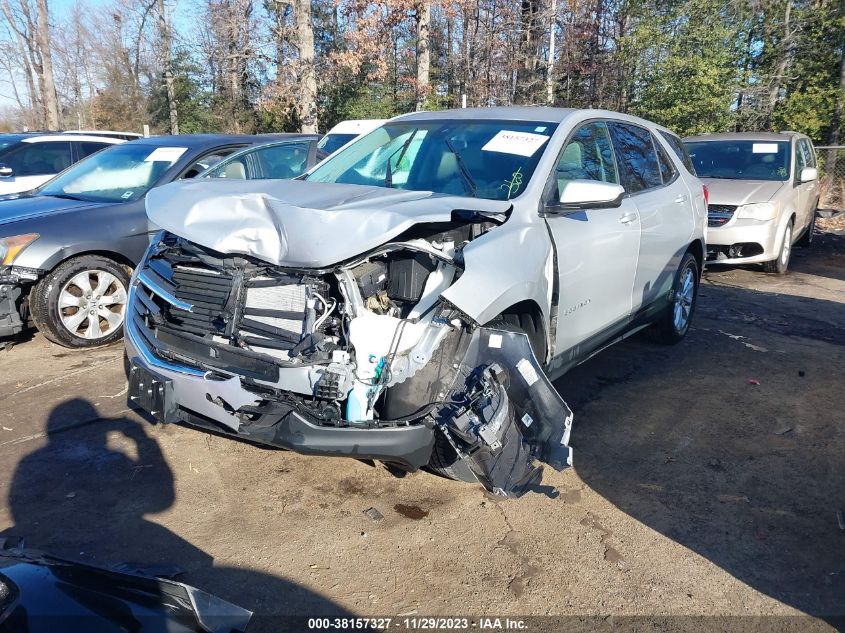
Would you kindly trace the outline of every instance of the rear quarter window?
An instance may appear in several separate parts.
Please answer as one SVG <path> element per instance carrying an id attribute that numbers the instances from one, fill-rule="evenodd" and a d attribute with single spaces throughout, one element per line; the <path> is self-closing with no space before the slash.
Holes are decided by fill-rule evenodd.
<path id="1" fill-rule="evenodd" d="M 627 193 L 633 193 L 661 186 L 663 182 L 660 166 L 650 131 L 644 128 L 634 125 L 616 122 L 607 123 L 611 133 L 623 184 Z"/>
<path id="2" fill-rule="evenodd" d="M 664 138 L 685 167 L 691 174 L 696 175 L 695 168 L 683 142 L 676 136 L 663 130 L 659 130 L 660 135 Z"/>

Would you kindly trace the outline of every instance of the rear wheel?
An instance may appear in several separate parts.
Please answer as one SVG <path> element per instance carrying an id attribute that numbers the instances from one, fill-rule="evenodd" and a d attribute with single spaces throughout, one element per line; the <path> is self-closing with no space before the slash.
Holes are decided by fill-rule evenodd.
<path id="1" fill-rule="evenodd" d="M 689 328 L 695 308 L 700 277 L 698 262 L 692 253 L 687 252 L 682 259 L 674 278 L 671 297 L 671 301 L 658 321 L 650 328 L 651 337 L 662 344 L 674 344 L 680 342 L 685 336 Z"/>
<path id="2" fill-rule="evenodd" d="M 112 260 L 99 256 L 87 255 L 67 260 L 42 279 L 33 289 L 30 296 L 32 318 L 38 328 L 49 340 L 62 346 L 74 348 L 88 348 L 110 344 L 121 338 L 127 299 L 129 275 L 125 267 Z"/>
<path id="3" fill-rule="evenodd" d="M 792 247 L 793 225 L 793 221 L 790 220 L 785 227 L 782 241 L 782 245 L 778 256 L 776 259 L 763 263 L 764 272 L 783 275 L 787 272 L 788 266 L 790 260 Z"/>

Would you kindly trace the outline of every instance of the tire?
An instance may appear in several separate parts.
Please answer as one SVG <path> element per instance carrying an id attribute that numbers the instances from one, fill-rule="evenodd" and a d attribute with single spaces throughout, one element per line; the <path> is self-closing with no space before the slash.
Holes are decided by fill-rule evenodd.
<path id="1" fill-rule="evenodd" d="M 110 344 L 122 338 L 129 282 L 129 273 L 123 265 L 102 256 L 87 255 L 69 259 L 58 266 L 35 285 L 30 295 L 30 307 L 32 318 L 37 328 L 52 342 L 70 348 L 91 348 Z M 96 315 L 96 322 L 91 319 L 91 315 Z M 109 284 L 100 291 L 104 283 Z"/>
<path id="2" fill-rule="evenodd" d="M 790 219 L 785 228 L 781 248 L 776 259 L 762 263 L 764 272 L 781 275 L 786 274 L 791 256 L 794 221 Z"/>
<path id="3" fill-rule="evenodd" d="M 816 219 L 816 208 L 814 207 L 812 211 L 811 220 L 809 225 L 806 231 L 796 243 L 798 245 L 806 248 L 811 246 L 813 241 L 813 236 L 815 227 Z"/>
<path id="4" fill-rule="evenodd" d="M 672 288 L 672 299 L 664 312 L 648 331 L 652 339 L 660 343 L 670 345 L 680 342 L 686 335 L 693 317 L 696 304 L 700 279 L 699 265 L 693 253 L 687 252 L 683 257 L 674 278 Z"/>
<path id="5" fill-rule="evenodd" d="M 431 456 L 427 468 L 436 474 L 448 479 L 470 483 L 475 483 L 477 479 L 470 469 L 464 463 L 460 461 L 454 448 L 444 434 L 439 430 L 435 430 L 435 441 Z"/>

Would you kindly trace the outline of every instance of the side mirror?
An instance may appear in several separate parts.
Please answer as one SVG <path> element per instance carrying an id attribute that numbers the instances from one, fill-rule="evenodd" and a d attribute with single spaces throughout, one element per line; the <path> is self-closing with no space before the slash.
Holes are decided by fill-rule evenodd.
<path id="1" fill-rule="evenodd" d="M 801 171 L 799 181 L 803 183 L 815 180 L 818 178 L 818 169 L 813 167 L 804 167 Z"/>
<path id="2" fill-rule="evenodd" d="M 0 164 L 0 177 L 7 178 L 13 176 L 13 168 L 9 167 L 4 164 Z"/>
<path id="3" fill-rule="evenodd" d="M 559 194 L 559 200 L 548 207 L 547 211 L 551 213 L 559 213 L 577 210 L 607 208 L 615 208 L 620 206 L 625 193 L 624 188 L 618 184 L 589 180 L 576 179 L 567 182 Z"/>

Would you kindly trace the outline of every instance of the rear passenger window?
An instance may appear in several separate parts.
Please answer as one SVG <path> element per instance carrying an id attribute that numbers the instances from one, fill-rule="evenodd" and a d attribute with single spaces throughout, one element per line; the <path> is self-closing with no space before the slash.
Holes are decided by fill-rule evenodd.
<path id="1" fill-rule="evenodd" d="M 98 151 L 103 148 L 112 145 L 107 143 L 87 142 L 82 142 L 77 144 L 79 150 L 79 154 L 80 158 L 84 158 Z"/>
<path id="2" fill-rule="evenodd" d="M 647 129 L 634 125 L 615 122 L 609 122 L 608 126 L 610 130 L 624 188 L 629 193 L 634 193 L 663 185 L 657 154 L 650 133 Z"/>
<path id="3" fill-rule="evenodd" d="M 558 196 L 569 181 L 579 179 L 592 180 L 619 184 L 619 178 L 613 154 L 612 146 L 606 124 L 602 122 L 594 122 L 585 125 L 576 131 L 567 143 L 560 156 L 555 172 Z"/>

